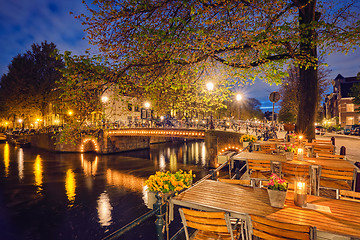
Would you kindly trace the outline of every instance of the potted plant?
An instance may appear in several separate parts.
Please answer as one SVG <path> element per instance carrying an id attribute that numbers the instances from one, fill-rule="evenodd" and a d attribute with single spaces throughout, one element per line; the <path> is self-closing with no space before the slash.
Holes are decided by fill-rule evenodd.
<path id="1" fill-rule="evenodd" d="M 289 133 L 288 136 L 288 141 L 291 143 L 295 143 L 295 141 L 297 137 L 298 136 L 294 133 Z"/>
<path id="2" fill-rule="evenodd" d="M 280 151 L 284 151 L 285 153 L 286 159 L 289 160 L 293 160 L 295 152 L 297 151 L 297 147 L 296 147 L 292 144 L 288 145 L 283 145 L 279 147 L 280 149 Z"/>
<path id="3" fill-rule="evenodd" d="M 248 134 L 244 134 L 246 135 L 242 135 L 240 139 L 240 143 L 244 144 L 243 145 L 243 149 L 244 148 L 248 146 L 250 142 L 256 142 L 257 138 L 255 136 Z"/>
<path id="4" fill-rule="evenodd" d="M 288 187 L 288 184 L 286 180 L 282 179 L 277 175 L 274 172 L 270 177 L 267 187 L 267 189 L 271 206 L 279 208 L 283 208 L 285 203 L 286 195 Z"/>
<path id="5" fill-rule="evenodd" d="M 169 171 L 165 172 L 161 171 L 157 171 L 154 175 L 149 176 L 149 178 L 144 182 L 147 187 L 147 206 L 152 209 L 153 205 L 156 201 L 156 196 L 155 198 L 156 193 L 160 193 L 161 197 L 165 199 L 172 195 L 172 194 L 176 194 L 180 191 L 184 189 L 188 188 L 192 185 L 193 179 L 196 175 L 192 173 L 192 170 L 186 172 L 180 169 L 175 173 L 170 173 Z"/>

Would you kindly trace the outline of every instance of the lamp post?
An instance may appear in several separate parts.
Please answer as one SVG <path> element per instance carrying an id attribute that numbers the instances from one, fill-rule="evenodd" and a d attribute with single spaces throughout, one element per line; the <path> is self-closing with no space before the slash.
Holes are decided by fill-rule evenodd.
<path id="1" fill-rule="evenodd" d="M 206 85 L 208 91 L 211 92 L 212 92 L 212 91 L 214 88 L 214 84 L 212 82 L 208 82 Z M 215 129 L 213 122 L 213 114 L 211 110 L 210 120 L 210 124 L 209 128 L 211 129 Z"/>
<path id="2" fill-rule="evenodd" d="M 150 117 L 150 126 L 151 124 L 151 111 L 150 114 L 148 114 L 149 112 L 149 108 L 150 110 L 151 104 L 149 102 L 145 102 L 144 105 L 146 113 L 146 119 L 147 121 Z"/>

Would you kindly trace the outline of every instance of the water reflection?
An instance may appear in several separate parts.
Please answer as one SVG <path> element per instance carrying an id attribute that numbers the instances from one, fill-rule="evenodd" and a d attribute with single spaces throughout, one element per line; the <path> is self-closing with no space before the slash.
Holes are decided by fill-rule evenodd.
<path id="1" fill-rule="evenodd" d="M 176 172 L 177 170 L 177 163 L 178 157 L 176 153 L 175 154 L 175 149 L 171 149 L 170 156 L 170 164 L 169 168 L 171 172 Z M 180 155 L 179 158 L 180 160 Z"/>
<path id="2" fill-rule="evenodd" d="M 106 174 L 106 179 L 108 184 L 123 188 L 125 188 L 134 192 L 142 192 L 145 180 L 145 179 L 134 176 L 134 175 L 123 173 L 117 170 L 107 169 Z"/>
<path id="3" fill-rule="evenodd" d="M 98 200 L 97 201 L 97 208 L 99 220 L 100 225 L 103 226 L 109 226 L 112 222 L 112 217 L 111 212 L 113 208 L 112 207 L 110 203 L 110 199 L 107 193 L 106 192 L 102 192 L 104 193 L 101 193 Z"/>
<path id="4" fill-rule="evenodd" d="M 19 148 L 18 151 L 18 174 L 20 182 L 23 180 L 24 176 L 24 153 L 22 148 Z"/>
<path id="5" fill-rule="evenodd" d="M 93 161 L 89 160 L 84 157 L 84 154 L 81 154 L 81 165 L 84 172 L 85 176 L 95 176 L 97 171 L 98 165 L 98 156 L 95 156 L 95 159 Z"/>
<path id="6" fill-rule="evenodd" d="M 159 157 L 159 169 L 163 171 L 164 171 L 166 167 L 166 163 L 164 153 L 162 152 L 160 152 Z"/>
<path id="7" fill-rule="evenodd" d="M 159 149 L 155 152 L 151 152 L 150 157 L 158 168 L 163 171 L 167 169 L 167 168 L 171 171 L 177 171 L 179 162 L 185 165 L 192 164 L 200 165 L 204 167 L 208 166 L 206 159 L 206 148 L 204 142 L 187 142 L 185 143 L 178 143 L 178 145 L 173 145 L 165 147 L 166 148 Z M 169 166 L 166 165 L 169 164 Z"/>
<path id="8" fill-rule="evenodd" d="M 68 169 L 66 173 L 66 177 L 65 184 L 66 194 L 69 202 L 68 206 L 71 207 L 74 205 L 75 198 L 76 192 L 75 193 L 76 185 L 75 175 L 74 172 L 71 170 L 73 169 Z"/>
<path id="9" fill-rule="evenodd" d="M 9 167 L 10 159 L 9 155 L 10 151 L 9 145 L 7 142 L 4 147 L 4 157 L 5 177 L 8 177 L 9 173 Z"/>
<path id="10" fill-rule="evenodd" d="M 37 193 L 40 194 L 41 194 L 42 190 L 43 190 L 42 186 L 43 182 L 43 171 L 42 160 L 40 156 L 41 155 L 37 155 L 37 156 L 34 163 L 34 168 L 35 182 L 35 186 L 37 186 Z"/>

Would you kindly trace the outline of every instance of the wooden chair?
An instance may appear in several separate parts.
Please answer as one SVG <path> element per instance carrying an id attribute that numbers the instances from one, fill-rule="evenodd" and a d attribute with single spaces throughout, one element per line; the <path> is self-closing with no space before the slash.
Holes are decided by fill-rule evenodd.
<path id="1" fill-rule="evenodd" d="M 247 168 L 249 175 L 249 177 L 252 182 L 251 186 L 255 186 L 257 181 L 259 182 L 259 187 L 262 187 L 262 182 L 268 180 L 271 175 L 273 171 L 273 165 L 271 160 L 258 160 L 248 159 L 247 162 Z"/>
<path id="2" fill-rule="evenodd" d="M 260 147 L 261 151 L 260 149 L 259 153 L 274 153 L 272 152 L 276 151 L 276 144 L 274 143 L 269 143 L 267 144 L 261 144 Z"/>
<path id="3" fill-rule="evenodd" d="M 311 193 L 311 183 L 310 179 L 311 173 L 311 169 L 310 165 L 281 162 L 280 168 L 281 176 L 284 179 L 289 182 L 288 187 L 289 190 L 294 190 L 295 183 L 297 180 L 301 180 L 307 182 L 308 187 L 309 191 L 308 191 L 310 195 Z"/>
<path id="4" fill-rule="evenodd" d="M 360 202 L 360 192 L 351 191 L 347 190 L 340 190 L 340 191 L 339 195 L 340 199 L 344 200 L 348 200 L 353 201 Z"/>
<path id="5" fill-rule="evenodd" d="M 185 232 L 186 240 L 193 239 L 199 240 L 206 239 L 220 239 L 233 240 L 237 237 L 237 233 L 233 229 L 230 222 L 229 213 L 223 212 L 211 212 L 192 210 L 184 208 L 180 208 L 179 210 Z M 190 238 L 189 236 L 188 227 L 193 228 L 197 230 Z"/>
<path id="6" fill-rule="evenodd" d="M 317 158 L 322 159 L 340 160 L 346 160 L 346 156 L 345 155 L 341 155 L 329 154 L 318 153 L 317 156 Z"/>
<path id="7" fill-rule="evenodd" d="M 274 142 L 279 143 L 279 142 L 283 143 L 284 141 L 284 139 L 268 139 L 268 142 Z"/>
<path id="8" fill-rule="evenodd" d="M 314 139 L 313 138 L 312 143 L 319 144 L 321 144 L 332 145 L 332 141 L 330 140 L 324 140 Z"/>
<path id="9" fill-rule="evenodd" d="M 336 192 L 336 199 L 339 199 L 339 190 L 354 190 L 352 186 L 356 186 L 356 169 L 325 166 L 320 166 L 319 172 L 318 183 L 318 194 L 320 189 L 328 189 L 335 190 Z"/>
<path id="10" fill-rule="evenodd" d="M 334 150 L 335 150 L 333 145 L 329 144 L 315 144 L 313 147 L 313 155 L 320 154 L 334 154 Z"/>
<path id="11" fill-rule="evenodd" d="M 251 181 L 249 180 L 232 179 L 227 179 L 220 178 L 216 179 L 221 182 L 232 184 L 243 185 L 247 186 L 251 186 Z"/>
<path id="12" fill-rule="evenodd" d="M 303 240 L 308 239 L 316 239 L 316 227 L 314 227 L 307 225 L 294 224 L 281 222 L 279 221 L 271 220 L 267 218 L 254 215 L 250 215 L 251 219 L 253 236 L 253 239 L 265 239 L 269 240 L 272 239 L 276 240 L 295 239 L 299 239 Z"/>

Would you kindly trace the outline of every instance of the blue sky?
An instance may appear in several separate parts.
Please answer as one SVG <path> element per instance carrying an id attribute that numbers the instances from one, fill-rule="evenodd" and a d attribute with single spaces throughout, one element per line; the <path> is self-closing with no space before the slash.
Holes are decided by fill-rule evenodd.
<path id="1" fill-rule="evenodd" d="M 33 43 L 40 43 L 46 40 L 55 43 L 59 50 L 62 52 L 66 50 L 71 51 L 75 54 L 83 54 L 85 50 L 89 47 L 87 40 L 81 39 L 86 36 L 80 21 L 68 13 L 73 11 L 75 15 L 86 12 L 84 5 L 78 0 L 0 0 L 0 76 L 7 72 L 7 67 L 10 63 L 13 57 L 20 53 L 25 53 Z M 339 73 L 346 77 L 355 76 L 360 70 L 360 49 L 354 53 L 350 53 L 346 56 L 342 53 L 334 53 L 326 59 L 330 69 L 332 70 L 331 77 L 333 80 Z M 253 97 L 259 100 L 262 104 L 264 110 L 271 110 L 273 104 L 267 99 L 270 93 L 277 90 L 278 86 L 271 86 L 266 83 L 256 81 L 254 85 L 245 87 L 245 97 Z"/>

